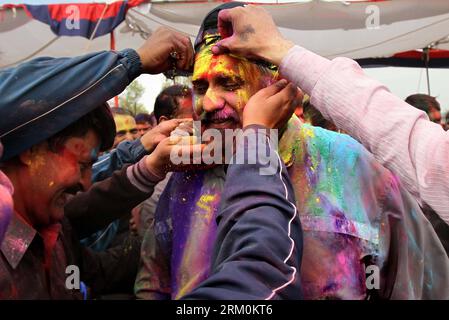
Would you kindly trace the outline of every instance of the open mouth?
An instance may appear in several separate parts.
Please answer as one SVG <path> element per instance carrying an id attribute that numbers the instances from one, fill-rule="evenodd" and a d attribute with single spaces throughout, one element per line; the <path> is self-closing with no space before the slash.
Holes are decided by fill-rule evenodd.
<path id="1" fill-rule="evenodd" d="M 222 124 L 229 123 L 233 123 L 236 121 L 233 118 L 229 117 L 227 118 L 217 118 L 209 120 L 209 124 Z"/>
<path id="2" fill-rule="evenodd" d="M 231 114 L 223 114 L 217 113 L 208 117 L 207 117 L 203 120 L 203 124 L 205 128 L 233 128 L 238 124 L 238 120 Z"/>
<path id="3" fill-rule="evenodd" d="M 214 128 L 217 129 L 232 129 L 237 127 L 237 122 L 232 118 L 227 118 L 225 119 L 215 119 L 207 121 L 204 124 L 204 129 Z"/>

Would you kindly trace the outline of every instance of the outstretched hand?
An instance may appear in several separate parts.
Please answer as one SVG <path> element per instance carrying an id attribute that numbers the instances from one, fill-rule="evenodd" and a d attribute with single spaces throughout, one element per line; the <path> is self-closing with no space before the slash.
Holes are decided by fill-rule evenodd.
<path id="1" fill-rule="evenodd" d="M 185 119 L 173 119 L 161 122 L 146 133 L 140 138 L 142 144 L 147 152 L 151 153 L 162 140 L 170 136 L 171 132 L 177 128 L 178 126 L 187 121 L 192 121 L 192 119 L 188 119 L 184 118 Z"/>
<path id="2" fill-rule="evenodd" d="M 141 60 L 144 72 L 152 74 L 158 74 L 172 69 L 174 64 L 177 69 L 188 71 L 192 71 L 194 51 L 189 37 L 183 34 L 165 27 L 159 27 L 146 41 L 137 51 Z"/>
<path id="3" fill-rule="evenodd" d="M 243 111 L 243 126 L 254 124 L 262 125 L 271 129 L 281 129 L 288 121 L 292 115 L 296 107 L 302 103 L 303 93 L 294 85 L 283 79 L 263 89 L 262 89 L 250 98 Z"/>
<path id="4" fill-rule="evenodd" d="M 253 59 L 260 59 L 279 65 L 288 51 L 294 44 L 283 37 L 277 28 L 270 14 L 260 6 L 247 5 L 244 7 L 239 7 L 221 10 L 218 15 L 218 27 L 222 40 L 216 43 L 212 49 L 213 54 L 231 53 Z"/>

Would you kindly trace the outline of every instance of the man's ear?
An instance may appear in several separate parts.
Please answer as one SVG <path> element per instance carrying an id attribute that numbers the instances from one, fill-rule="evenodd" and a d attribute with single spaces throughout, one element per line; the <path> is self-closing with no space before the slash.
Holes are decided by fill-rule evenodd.
<path id="1" fill-rule="evenodd" d="M 44 142 L 37 145 L 35 145 L 20 154 L 18 157 L 21 163 L 22 164 L 26 166 L 31 166 L 31 165 L 36 159 L 36 155 L 43 150 L 44 146 L 47 142 Z"/>
<path id="2" fill-rule="evenodd" d="M 160 116 L 158 122 L 159 123 L 163 122 L 164 121 L 170 120 L 168 117 L 164 116 Z"/>
<path id="3" fill-rule="evenodd" d="M 21 153 L 18 157 L 22 165 L 29 166 L 32 164 L 34 157 L 33 147 Z"/>

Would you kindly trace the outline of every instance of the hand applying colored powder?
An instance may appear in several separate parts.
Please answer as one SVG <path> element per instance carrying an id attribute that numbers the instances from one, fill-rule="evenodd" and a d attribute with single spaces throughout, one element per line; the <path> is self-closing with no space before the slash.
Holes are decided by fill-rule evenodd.
<path id="1" fill-rule="evenodd" d="M 226 53 L 230 53 L 254 59 L 261 59 L 277 65 L 281 63 L 282 59 L 294 44 L 290 41 L 285 39 L 278 30 L 271 16 L 266 10 L 259 6 L 247 5 L 248 6 L 221 10 L 218 16 L 218 29 L 223 40 L 217 42 L 212 49 L 212 53 L 216 55 Z"/>
<path id="2" fill-rule="evenodd" d="M 243 112 L 243 127 L 254 124 L 260 125 L 272 129 L 282 129 L 291 117 L 296 107 L 301 104 L 303 96 L 302 92 L 294 85 L 283 79 L 267 87 L 262 89 L 252 96 L 246 105 Z"/>

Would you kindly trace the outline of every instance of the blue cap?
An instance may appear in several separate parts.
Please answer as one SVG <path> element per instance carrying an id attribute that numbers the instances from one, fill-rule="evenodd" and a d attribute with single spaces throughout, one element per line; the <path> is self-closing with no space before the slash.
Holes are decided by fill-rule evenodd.
<path id="1" fill-rule="evenodd" d="M 125 52 L 119 56 L 124 61 L 117 67 L 113 68 L 118 55 L 114 53 L 103 52 L 72 58 L 60 58 L 56 59 L 45 57 L 32 60 L 13 68 L 0 70 L 0 138 L 4 147 L 4 153 L 0 161 L 6 161 L 18 155 L 31 147 L 48 139 L 72 124 L 87 114 L 95 110 L 102 123 L 100 128 L 101 150 L 107 150 L 112 146 L 115 134 L 115 126 L 112 115 L 106 102 L 109 98 L 121 90 L 123 74 L 118 70 L 125 69 L 122 65 L 130 59 Z"/>

